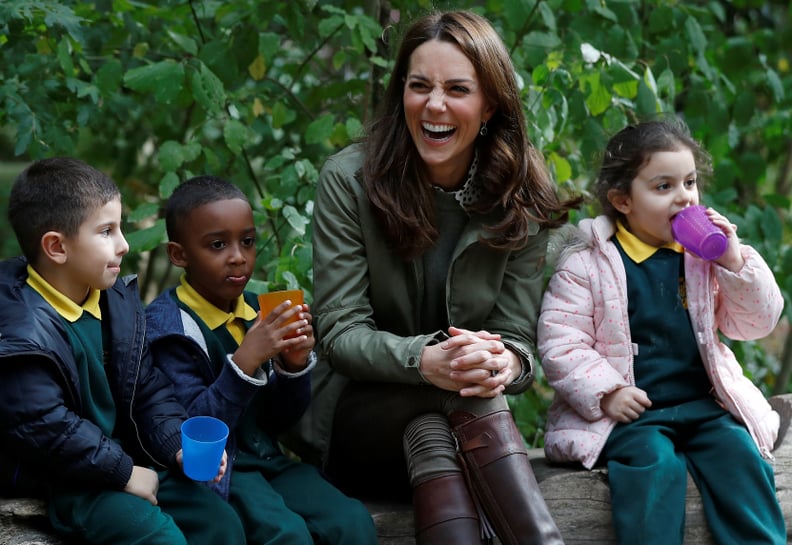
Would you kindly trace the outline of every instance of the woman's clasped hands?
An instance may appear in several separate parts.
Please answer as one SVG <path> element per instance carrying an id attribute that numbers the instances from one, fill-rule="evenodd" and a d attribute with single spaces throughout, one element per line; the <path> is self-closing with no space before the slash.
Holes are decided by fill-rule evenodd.
<path id="1" fill-rule="evenodd" d="M 519 357 L 507 348 L 501 340 L 500 335 L 481 330 L 476 332 L 451 326 L 449 330 L 450 337 L 443 342 L 423 347 L 420 369 L 425 379 L 439 388 L 457 392 L 464 397 L 494 397 L 502 393 L 507 386 L 521 374 L 522 366 Z"/>

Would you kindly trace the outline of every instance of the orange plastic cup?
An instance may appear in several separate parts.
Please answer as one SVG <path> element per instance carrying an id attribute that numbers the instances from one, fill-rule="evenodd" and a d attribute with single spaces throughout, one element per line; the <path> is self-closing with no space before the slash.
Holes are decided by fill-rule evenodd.
<path id="1" fill-rule="evenodd" d="M 294 307 L 304 303 L 304 294 L 303 290 L 297 289 L 295 290 L 280 290 L 259 294 L 258 299 L 260 309 L 263 319 L 277 306 L 287 300 L 291 301 Z M 285 325 L 296 322 L 299 314 L 295 314 Z M 295 334 L 287 337 L 288 338 L 296 336 Z"/>

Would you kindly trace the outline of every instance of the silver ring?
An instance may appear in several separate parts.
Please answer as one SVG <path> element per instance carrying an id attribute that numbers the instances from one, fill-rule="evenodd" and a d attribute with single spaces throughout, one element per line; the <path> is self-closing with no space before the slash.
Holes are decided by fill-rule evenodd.
<path id="1" fill-rule="evenodd" d="M 499 371 L 497 370 L 491 370 L 490 373 L 491 373 L 491 377 L 496 377 L 498 375 Z"/>

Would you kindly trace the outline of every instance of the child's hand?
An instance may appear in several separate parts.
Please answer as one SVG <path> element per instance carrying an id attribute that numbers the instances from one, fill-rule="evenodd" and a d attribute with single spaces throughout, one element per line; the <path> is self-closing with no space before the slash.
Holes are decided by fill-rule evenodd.
<path id="1" fill-rule="evenodd" d="M 603 396 L 600 402 L 601 408 L 606 415 L 619 422 L 628 423 L 637 419 L 647 408 L 651 407 L 651 403 L 645 391 L 634 386 L 625 386 Z"/>
<path id="2" fill-rule="evenodd" d="M 227 453 L 224 449 L 218 473 L 215 477 L 211 482 L 215 483 L 220 481 L 226 472 L 227 468 Z M 183 449 L 179 449 L 176 455 L 176 460 L 183 473 Z"/>
<path id="3" fill-rule="evenodd" d="M 256 371 L 262 364 L 276 355 L 299 345 L 305 342 L 306 336 L 301 332 L 304 327 L 309 329 L 312 349 L 313 345 L 313 335 L 309 320 L 303 317 L 303 309 L 306 305 L 292 307 L 290 302 L 284 302 L 277 306 L 265 317 L 259 316 L 247 332 L 242 342 L 232 357 L 239 368 L 249 376 L 253 376 Z M 291 319 L 296 316 L 297 321 L 289 323 Z"/>
<path id="4" fill-rule="evenodd" d="M 133 466 L 132 473 L 129 480 L 123 491 L 149 501 L 153 505 L 157 505 L 158 501 L 156 496 L 158 491 L 159 482 L 157 473 L 151 469 L 140 466 Z"/>
<path id="5" fill-rule="evenodd" d="M 297 336 L 288 340 L 297 342 L 281 351 L 280 355 L 286 371 L 291 372 L 298 372 L 304 369 L 308 362 L 308 358 L 315 345 L 315 341 L 312 326 L 312 316 L 308 305 L 303 304 L 300 309 L 299 322 L 303 324 L 293 332 Z"/>
<path id="6" fill-rule="evenodd" d="M 744 264 L 744 260 L 740 251 L 740 242 L 737 233 L 737 226 L 733 224 L 725 217 L 712 208 L 708 208 L 706 212 L 711 221 L 726 234 L 728 241 L 727 249 L 721 257 L 714 262 L 733 272 L 738 272 Z"/>

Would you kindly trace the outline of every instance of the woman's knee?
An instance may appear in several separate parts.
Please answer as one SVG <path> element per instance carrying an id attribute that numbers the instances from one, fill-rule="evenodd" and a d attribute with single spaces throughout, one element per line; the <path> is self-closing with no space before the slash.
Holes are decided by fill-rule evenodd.
<path id="1" fill-rule="evenodd" d="M 428 413 L 413 419 L 407 426 L 404 433 L 403 444 L 404 451 L 407 462 L 410 481 L 413 486 L 431 478 L 461 471 L 456 456 L 456 446 L 447 417 L 440 413 Z"/>

